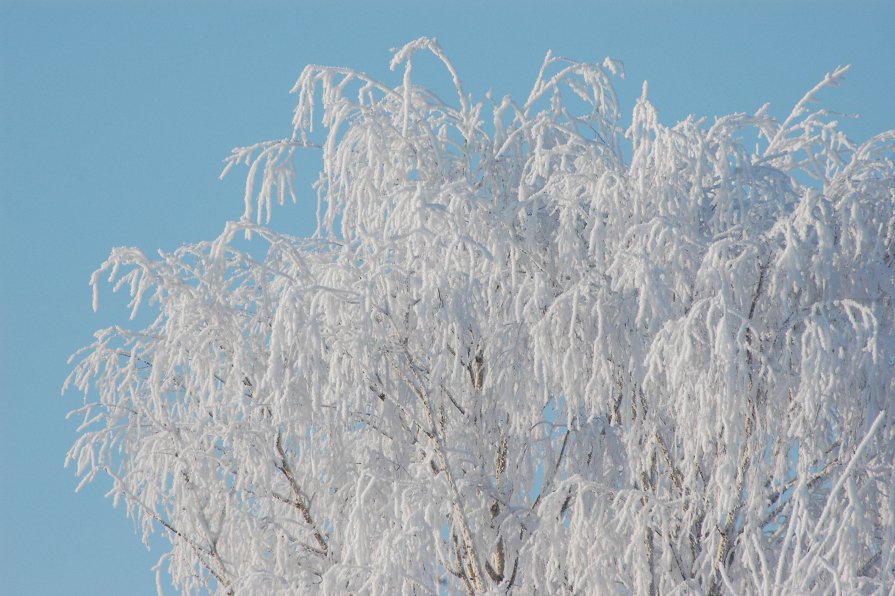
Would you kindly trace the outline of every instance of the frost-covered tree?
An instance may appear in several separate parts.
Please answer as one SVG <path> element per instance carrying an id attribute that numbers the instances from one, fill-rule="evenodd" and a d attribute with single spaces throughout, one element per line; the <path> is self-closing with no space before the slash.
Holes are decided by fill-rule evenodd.
<path id="1" fill-rule="evenodd" d="M 827 112 L 811 107 L 819 91 L 837 84 L 847 69 L 839 68 L 808 93 L 782 122 L 762 106 L 757 112 L 661 125 L 644 89 L 625 128 L 610 80 L 621 65 L 574 62 L 548 54 L 527 100 L 472 98 L 436 42 L 420 38 L 397 51 L 390 66 L 404 73 L 394 88 L 354 69 L 308 66 L 300 77 L 291 136 L 235 150 L 227 165 L 248 164 L 244 219 L 229 223 L 218 238 L 150 258 L 135 248 L 116 248 L 92 279 L 95 292 L 103 277 L 130 291 L 134 313 L 146 302 L 151 321 L 144 329 L 106 328 L 80 356 L 69 381 L 85 395 L 81 436 L 68 455 L 85 482 L 106 474 L 147 538 L 160 530 L 172 545 L 158 563 L 186 593 L 257 594 L 335 593 L 378 594 L 515 593 L 525 594 L 886 593 L 895 581 L 895 131 L 883 133 L 856 147 Z M 291 237 L 268 226 L 272 203 L 293 196 L 292 179 L 301 148 L 322 152 L 316 233 L 310 238 Z M 412 64 L 421 49 L 443 62 L 457 94 L 443 98 L 414 83 Z"/>

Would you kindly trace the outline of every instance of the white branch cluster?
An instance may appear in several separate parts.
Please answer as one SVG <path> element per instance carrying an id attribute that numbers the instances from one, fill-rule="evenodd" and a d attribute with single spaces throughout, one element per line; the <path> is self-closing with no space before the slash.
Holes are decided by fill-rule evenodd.
<path id="1" fill-rule="evenodd" d="M 227 165 L 249 164 L 245 219 L 228 225 L 221 237 L 151 259 L 135 249 L 116 249 L 97 274 L 130 289 L 134 309 L 149 308 L 156 318 L 142 330 L 106 329 L 79 355 L 69 382 L 85 394 L 81 435 L 68 456 L 86 482 L 105 473 L 145 534 L 163 530 L 172 544 L 161 560 L 184 593 L 261 594 L 332 593 L 378 594 L 517 593 L 533 594 L 886 593 L 895 580 L 895 131 L 855 147 L 825 111 L 809 109 L 819 91 L 840 81 L 846 69 L 834 71 L 780 123 L 763 107 L 755 113 L 661 125 L 645 90 L 625 131 L 610 79 L 622 71 L 619 63 L 585 64 L 547 55 L 527 102 L 471 98 L 436 41 L 422 38 L 397 51 L 391 68 L 405 71 L 396 88 L 354 70 L 309 66 L 298 81 L 294 129 L 289 138 L 235 150 Z M 268 228 L 272 202 L 291 196 L 297 148 L 321 149 L 317 234 L 302 240 Z M 457 96 L 449 101 L 414 83 L 412 63 L 420 50 L 432 53 L 447 69 Z M 252 233 L 267 249 L 262 261 L 240 248 L 239 235 Z"/>

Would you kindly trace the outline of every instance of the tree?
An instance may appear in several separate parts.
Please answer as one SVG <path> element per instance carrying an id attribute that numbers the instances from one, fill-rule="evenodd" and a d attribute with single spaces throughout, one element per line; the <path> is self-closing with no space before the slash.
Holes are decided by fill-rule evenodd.
<path id="1" fill-rule="evenodd" d="M 130 292 L 134 314 L 148 297 L 154 318 L 144 329 L 106 328 L 80 356 L 68 381 L 85 395 L 81 434 L 68 456 L 85 482 L 105 473 L 147 537 L 160 529 L 172 545 L 159 562 L 186 593 L 258 594 L 297 593 L 695 593 L 884 592 L 895 584 L 895 172 L 892 130 L 855 147 L 827 112 L 811 108 L 820 90 L 837 85 L 847 68 L 838 68 L 805 96 L 781 123 L 763 106 L 757 112 L 661 125 L 644 89 L 625 131 L 610 78 L 621 72 L 619 63 L 587 64 L 547 55 L 526 102 L 470 98 L 453 66 L 433 39 L 418 39 L 397 51 L 390 67 L 404 70 L 403 84 L 393 88 L 353 69 L 307 66 L 293 90 L 299 95 L 291 137 L 234 150 L 227 167 L 248 164 L 245 216 L 214 239 L 151 258 L 134 248 L 117 248 L 92 278 L 95 293 L 103 275 Z M 295 238 L 268 226 L 273 202 L 293 197 L 293 165 L 302 147 L 322 151 L 316 234 Z M 457 95 L 449 102 L 412 82 L 412 61 L 421 49 L 443 62 Z M 319 103 L 324 131 L 314 131 Z"/>

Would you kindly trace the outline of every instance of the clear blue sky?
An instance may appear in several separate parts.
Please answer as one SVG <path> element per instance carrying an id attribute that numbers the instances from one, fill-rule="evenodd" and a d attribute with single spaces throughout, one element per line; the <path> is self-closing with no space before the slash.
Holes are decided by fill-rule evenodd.
<path id="1" fill-rule="evenodd" d="M 839 64 L 854 64 L 844 86 L 823 96 L 830 109 L 863 114 L 846 128 L 858 141 L 895 125 L 895 2 L 646 2 L 620 3 L 555 1 L 365 2 L 167 2 L 0 0 L 0 406 L 0 590 L 3 594 L 132 595 L 155 594 L 152 566 L 160 553 L 145 551 L 123 511 L 101 496 L 110 485 L 104 480 L 76 495 L 74 472 L 61 467 L 77 425 L 63 416 L 81 402 L 75 392 L 60 398 L 69 353 L 89 342 L 94 329 L 126 320 L 127 312 L 104 291 L 99 314 L 91 313 L 88 278 L 114 245 L 136 245 L 149 252 L 213 237 L 242 212 L 241 170 L 222 183 L 216 178 L 231 147 L 288 134 L 293 97 L 286 93 L 306 63 L 355 66 L 399 85 L 401 75 L 388 72 L 389 49 L 421 35 L 436 36 L 454 61 L 471 93 L 524 96 L 547 49 L 581 60 L 599 60 L 608 54 L 625 62 L 628 78 L 617 83 L 627 114 L 644 78 L 663 121 L 670 124 L 692 113 L 709 116 L 756 109 L 767 100 L 781 118 L 808 88 Z M 281 225 L 302 233 L 311 230 L 312 209 L 303 206 L 273 212 Z"/>

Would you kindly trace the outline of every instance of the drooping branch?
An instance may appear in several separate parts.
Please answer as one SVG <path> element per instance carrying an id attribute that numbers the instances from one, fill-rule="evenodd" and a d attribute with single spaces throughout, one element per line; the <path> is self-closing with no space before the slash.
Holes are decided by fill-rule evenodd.
<path id="1" fill-rule="evenodd" d="M 278 433 L 275 445 L 279 459 L 276 466 L 287 480 L 293 493 L 293 498 L 290 503 L 300 512 L 304 521 L 311 529 L 314 537 L 324 555 L 328 552 L 328 544 L 327 539 L 324 534 L 320 531 L 311 514 L 309 506 L 293 472 L 282 444 L 282 434 Z"/>

